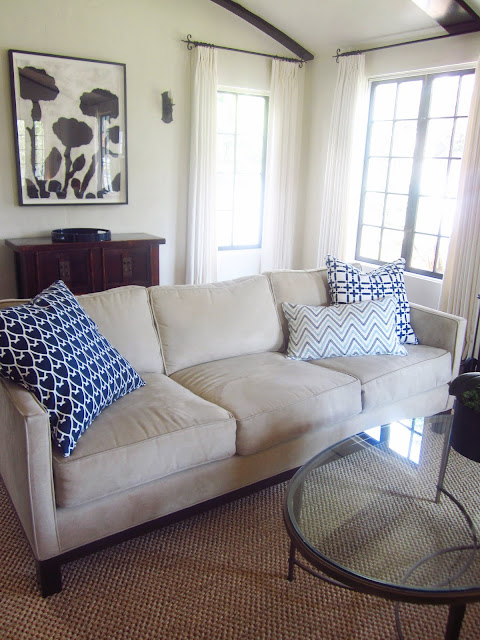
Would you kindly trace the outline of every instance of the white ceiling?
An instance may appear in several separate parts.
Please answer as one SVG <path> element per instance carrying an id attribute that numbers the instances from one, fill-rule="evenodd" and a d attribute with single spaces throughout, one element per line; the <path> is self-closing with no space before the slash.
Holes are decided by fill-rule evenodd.
<path id="1" fill-rule="evenodd" d="M 240 0 L 240 4 L 284 32 L 313 54 L 328 53 L 334 54 L 337 48 L 346 50 L 430 36 L 445 34 L 443 29 L 411 0 Z M 480 12 L 480 0 L 468 0 L 472 4 Z"/>

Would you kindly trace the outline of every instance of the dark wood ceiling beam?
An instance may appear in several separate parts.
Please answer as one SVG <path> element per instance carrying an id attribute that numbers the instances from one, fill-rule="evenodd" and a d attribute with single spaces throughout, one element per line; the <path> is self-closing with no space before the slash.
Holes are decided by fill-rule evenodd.
<path id="1" fill-rule="evenodd" d="M 231 0 L 210 0 L 214 3 L 224 8 L 251 24 L 278 42 L 301 59 L 305 61 L 310 61 L 314 59 L 313 55 L 287 35 L 266 21 L 237 3 Z"/>
<path id="2" fill-rule="evenodd" d="M 473 32 L 480 30 L 480 18 L 472 8 L 463 0 L 413 0 L 419 7 L 445 29 L 450 34 L 457 34 Z"/>

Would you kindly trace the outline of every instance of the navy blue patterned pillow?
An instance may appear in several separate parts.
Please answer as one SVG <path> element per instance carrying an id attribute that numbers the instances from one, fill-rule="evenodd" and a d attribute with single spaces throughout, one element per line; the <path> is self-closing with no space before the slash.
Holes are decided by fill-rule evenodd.
<path id="1" fill-rule="evenodd" d="M 95 323 L 85 312 L 65 284 L 61 281 L 57 281 L 33 299 L 31 303 L 0 310 L 0 375 L 20 384 L 33 393 L 48 413 L 53 441 L 60 449 L 65 457 L 71 454 L 79 438 L 101 411 L 122 396 L 144 385 L 144 381 L 132 367 L 99 332 Z"/>
<path id="2" fill-rule="evenodd" d="M 410 307 L 407 296 L 404 279 L 404 272 L 405 260 L 401 258 L 393 262 L 377 268 L 370 272 L 364 273 L 354 266 L 341 261 L 328 254 L 326 258 L 327 276 L 332 304 L 341 304 L 357 302 L 368 300 L 375 300 L 388 296 L 395 296 L 397 300 L 396 313 L 396 330 L 400 343 L 418 344 L 418 340 L 410 323 Z"/>

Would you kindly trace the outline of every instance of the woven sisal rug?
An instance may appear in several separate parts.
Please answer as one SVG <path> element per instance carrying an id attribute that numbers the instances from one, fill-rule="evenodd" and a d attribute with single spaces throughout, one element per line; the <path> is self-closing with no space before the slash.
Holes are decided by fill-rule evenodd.
<path id="1" fill-rule="evenodd" d="M 279 485 L 183 522 L 63 566 L 64 590 L 45 600 L 39 594 L 33 557 L 0 481 L 0 640 L 201 640 L 392 640 L 397 638 L 393 603 L 328 585 L 298 569 L 292 584 L 286 580 L 289 541 L 282 521 L 282 508 L 285 484 Z M 448 607 L 400 604 L 400 615 L 406 639 L 430 640 L 443 638 Z M 468 605 L 461 636 L 463 640 L 478 640 L 480 636 L 480 603 Z"/>

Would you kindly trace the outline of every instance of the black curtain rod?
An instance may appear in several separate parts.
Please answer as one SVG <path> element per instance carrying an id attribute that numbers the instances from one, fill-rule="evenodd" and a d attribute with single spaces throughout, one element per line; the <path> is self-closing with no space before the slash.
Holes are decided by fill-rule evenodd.
<path id="1" fill-rule="evenodd" d="M 270 54 L 246 50 L 223 46 L 207 43 L 195 41 L 191 40 L 191 36 L 189 33 L 187 36 L 187 40 L 181 40 L 187 44 L 187 48 L 190 50 L 198 46 L 202 47 L 206 47 L 225 50 L 243 53 L 265 57 L 267 57 L 287 62 L 298 63 L 301 67 L 306 61 L 299 58 L 292 58 L 286 57 Z"/>
<path id="2" fill-rule="evenodd" d="M 469 32 L 463 32 L 459 33 L 452 33 L 415 40 L 386 45 L 376 47 L 368 49 L 351 51 L 342 53 L 340 53 L 340 49 L 337 49 L 336 55 L 331 57 L 336 58 L 337 64 L 340 57 L 344 57 L 363 54 L 364 53 L 386 49 L 411 44 L 425 42 L 440 39 L 446 38 L 459 35 L 465 35 L 465 33 L 471 33 Z"/>

